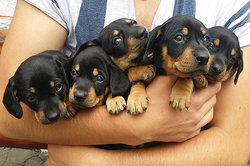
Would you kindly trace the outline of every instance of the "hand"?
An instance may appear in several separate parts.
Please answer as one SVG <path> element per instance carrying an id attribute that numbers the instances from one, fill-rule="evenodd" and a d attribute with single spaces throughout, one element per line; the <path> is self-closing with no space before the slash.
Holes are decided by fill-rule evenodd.
<path id="1" fill-rule="evenodd" d="M 175 77 L 171 76 L 161 76 L 156 78 L 147 88 L 147 93 L 149 100 L 149 104 L 147 112 L 138 116 L 134 116 L 129 120 L 127 125 L 130 130 L 138 139 L 134 141 L 130 142 L 123 142 L 123 143 L 135 145 L 147 142 L 155 141 L 174 142 L 182 142 L 195 136 L 200 133 L 200 129 L 212 120 L 213 116 L 213 107 L 216 102 L 216 94 L 220 89 L 221 83 L 210 84 L 207 88 L 201 90 L 197 90 L 192 94 L 191 101 L 191 105 L 189 110 L 175 111 L 169 104 L 169 99 L 170 91 L 176 79 Z"/>

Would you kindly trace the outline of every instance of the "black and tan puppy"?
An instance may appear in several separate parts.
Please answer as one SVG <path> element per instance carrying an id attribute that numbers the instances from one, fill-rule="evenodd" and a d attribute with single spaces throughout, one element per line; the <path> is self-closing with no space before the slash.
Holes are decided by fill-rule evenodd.
<path id="1" fill-rule="evenodd" d="M 208 73 L 208 72 L 212 58 L 206 46 L 209 44 L 209 38 L 208 34 L 207 29 L 200 21 L 191 16 L 179 15 L 171 18 L 161 25 L 157 27 L 152 31 L 150 33 L 149 41 L 147 46 L 147 50 L 145 54 L 145 60 L 151 53 L 152 57 L 153 63 L 157 68 L 158 74 L 163 75 L 175 75 L 180 78 L 178 78 L 172 90 L 170 97 L 170 104 L 176 109 L 182 110 L 190 107 L 190 101 L 191 95 L 193 91 L 193 83 L 191 77 L 197 76 L 199 75 Z"/>
<path id="2" fill-rule="evenodd" d="M 233 76 L 236 72 L 235 80 L 234 78 L 234 83 L 236 84 L 239 76 L 243 69 L 243 60 L 242 51 L 240 48 L 239 41 L 237 37 L 233 32 L 228 29 L 224 27 L 216 26 L 218 27 L 213 27 L 209 29 L 208 29 L 210 36 L 211 41 L 209 45 L 209 50 L 213 58 L 208 74 L 204 76 L 195 77 L 194 80 L 195 86 L 198 88 L 203 88 L 207 87 L 208 81 L 211 82 L 222 82 L 227 80 Z"/>
<path id="3" fill-rule="evenodd" d="M 116 98 L 118 102 L 117 105 L 113 104 L 109 104 L 112 109 L 114 107 L 119 109 L 117 110 L 122 110 L 126 107 L 126 103 L 123 97 L 129 91 L 130 87 L 130 83 L 128 79 L 121 69 L 118 68 L 107 55 L 103 49 L 99 46 L 95 45 L 92 41 L 80 46 L 80 47 L 74 54 L 72 57 L 73 58 L 71 70 L 71 74 L 69 96 L 69 101 L 71 104 L 71 108 L 76 110 L 81 109 L 86 109 L 91 108 L 95 106 L 102 105 L 106 98 L 105 97 L 110 91 L 115 99 Z"/>
<path id="4" fill-rule="evenodd" d="M 135 82 L 132 87 L 127 102 L 127 110 L 132 114 L 139 114 L 147 109 L 147 99 L 146 94 L 145 87 L 143 82 L 136 82 L 139 81 L 150 82 L 155 75 L 155 67 L 151 65 L 142 65 L 143 56 L 148 39 L 148 32 L 145 27 L 138 25 L 136 21 L 131 19 L 123 18 L 112 22 L 108 25 L 100 32 L 99 36 L 96 40 L 92 41 L 99 44 L 105 51 L 112 60 L 121 70 L 126 72 L 130 82 Z M 114 98 L 110 96 L 107 100 L 107 107 L 110 112 L 115 113 L 120 112 L 119 108 L 111 108 L 110 105 L 112 103 L 120 103 Z"/>
<path id="5" fill-rule="evenodd" d="M 35 116 L 38 121 L 43 124 L 49 124 L 55 122 L 68 114 L 67 109 L 66 103 L 68 88 L 67 73 L 66 73 L 68 61 L 67 57 L 63 54 L 57 51 L 51 51 L 46 51 L 31 57 L 24 61 L 19 67 L 13 77 L 9 79 L 9 82 L 6 88 L 3 99 L 3 103 L 7 109 L 9 113 L 17 118 L 21 118 L 23 114 L 22 108 L 19 102 L 23 102 L 33 110 L 35 111 Z"/>

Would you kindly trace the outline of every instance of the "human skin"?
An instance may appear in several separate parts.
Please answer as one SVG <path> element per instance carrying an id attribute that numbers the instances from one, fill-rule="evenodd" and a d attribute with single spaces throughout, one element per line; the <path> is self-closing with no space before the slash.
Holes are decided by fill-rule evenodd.
<path id="1" fill-rule="evenodd" d="M 121 143 L 136 145 L 155 140 L 181 142 L 199 134 L 201 127 L 210 122 L 213 116 L 213 106 L 216 102 L 216 98 L 215 94 L 220 90 L 220 84 L 215 84 L 204 90 L 194 93 L 190 110 L 181 113 L 172 109 L 168 104 L 168 99 L 170 90 L 175 80 L 175 77 L 157 77 L 149 86 L 147 92 L 149 103 L 148 111 L 139 116 L 132 116 L 124 112 L 116 116 L 108 114 L 104 106 L 94 108 L 88 111 L 81 111 L 73 118 L 69 120 L 63 120 L 51 125 L 43 125 L 37 122 L 32 111 L 22 103 L 24 113 L 22 119 L 16 119 L 8 113 L 2 103 L 2 97 L 9 78 L 13 75 L 20 63 L 29 57 L 37 53 L 50 49 L 61 50 L 65 42 L 67 35 L 67 31 L 60 25 L 52 19 L 36 8 L 21 0 L 18 0 L 14 17 L 0 56 L 0 64 L 1 68 L 0 73 L 0 101 L 0 133 L 8 137 L 20 139 L 24 139 L 53 144 L 74 145 L 89 145 L 98 144 Z"/>

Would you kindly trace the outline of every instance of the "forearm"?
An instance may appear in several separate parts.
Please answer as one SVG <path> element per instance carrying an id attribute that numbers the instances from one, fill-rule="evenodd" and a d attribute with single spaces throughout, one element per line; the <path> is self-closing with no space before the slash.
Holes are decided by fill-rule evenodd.
<path id="1" fill-rule="evenodd" d="M 183 143 L 170 143 L 155 147 L 144 149 L 135 150 L 117 151 L 102 151 L 107 157 L 111 159 L 110 162 L 114 163 L 114 165 L 126 166 L 145 165 L 151 166 L 152 165 L 167 165 L 176 166 L 180 165 L 193 166 L 211 166 L 209 165 L 218 166 L 226 165 L 231 166 L 242 165 L 246 165 L 248 156 L 247 147 L 237 147 L 224 131 L 218 128 L 212 128 L 208 130 L 203 132 L 199 135 Z"/>

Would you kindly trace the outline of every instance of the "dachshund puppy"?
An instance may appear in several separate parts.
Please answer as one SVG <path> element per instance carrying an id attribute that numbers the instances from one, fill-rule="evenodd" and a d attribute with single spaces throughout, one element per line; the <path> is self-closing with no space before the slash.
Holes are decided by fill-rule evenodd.
<path id="1" fill-rule="evenodd" d="M 192 77 L 197 76 L 208 73 L 212 59 L 207 47 L 209 43 L 209 35 L 206 27 L 198 20 L 193 17 L 189 16 L 182 15 L 178 15 L 171 18 L 161 25 L 157 27 L 150 32 L 149 42 L 148 42 L 144 59 L 148 59 L 149 56 L 152 55 L 152 62 L 157 68 L 157 73 L 160 75 L 176 75 L 178 78 L 175 84 L 172 89 L 170 97 L 170 104 L 176 109 L 184 110 L 182 109 L 186 108 L 187 110 L 190 106 L 190 100 L 194 85 L 193 84 Z"/>
<path id="2" fill-rule="evenodd" d="M 130 88 L 130 83 L 127 77 L 122 70 L 115 65 L 110 58 L 100 46 L 93 44 L 93 42 L 88 42 L 85 44 L 81 45 L 72 57 L 71 72 L 70 83 L 69 98 L 70 106 L 72 110 L 86 109 L 91 108 L 95 106 L 102 105 L 106 98 L 105 98 L 108 93 L 111 92 L 114 98 L 118 101 L 120 101 L 116 104 L 110 104 L 111 109 L 116 108 L 119 110 L 123 110 L 126 106 L 126 102 L 122 96 L 126 95 Z"/>
<path id="3" fill-rule="evenodd" d="M 105 51 L 110 58 L 112 59 L 113 63 L 117 65 L 121 70 L 126 72 L 129 79 L 131 83 L 133 83 L 129 96 L 128 95 L 127 108 L 128 112 L 133 115 L 142 113 L 143 111 L 147 109 L 147 100 L 145 86 L 143 82 L 136 82 L 139 81 L 143 81 L 146 83 L 150 82 L 155 76 L 155 67 L 152 65 L 143 65 L 142 61 L 145 49 L 148 39 L 148 32 L 145 27 L 138 25 L 136 21 L 131 19 L 123 18 L 114 21 L 105 27 L 100 33 L 98 38 L 92 41 L 95 43 L 98 43 Z M 110 104 L 114 105 L 118 105 L 119 101 L 112 97 L 107 99 L 107 108 L 110 113 L 115 113 L 120 112 L 120 108 L 116 107 L 111 108 Z M 113 96 L 113 94 L 110 95 Z"/>
<path id="4" fill-rule="evenodd" d="M 67 73 L 66 73 L 68 62 L 68 58 L 63 54 L 57 51 L 46 51 L 30 57 L 21 64 L 18 68 L 14 76 L 10 78 L 4 94 L 3 101 L 4 106 L 5 106 L 10 114 L 17 118 L 21 118 L 23 114 L 22 108 L 19 102 L 23 102 L 28 106 L 35 112 L 35 116 L 38 121 L 43 124 L 49 124 L 55 122 L 64 117 L 70 114 L 67 110 L 66 102 L 68 90 L 68 86 Z"/>
<path id="5" fill-rule="evenodd" d="M 222 82 L 227 80 L 230 78 L 236 73 L 236 75 L 234 80 L 234 84 L 236 84 L 238 80 L 238 78 L 243 69 L 243 60 L 242 51 L 240 48 L 239 41 L 237 37 L 233 32 L 228 29 L 224 27 L 217 26 L 209 29 L 208 30 L 210 35 L 211 41 L 209 45 L 209 50 L 213 58 L 208 74 L 199 76 L 194 78 L 194 82 L 196 87 L 199 88 L 203 88 L 207 87 L 208 83 L 208 81 L 211 82 Z"/>

